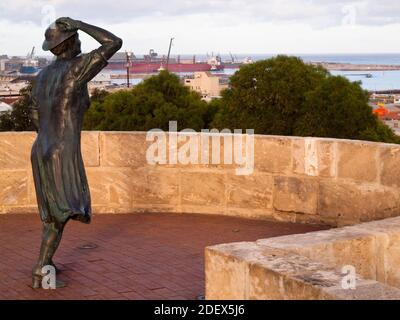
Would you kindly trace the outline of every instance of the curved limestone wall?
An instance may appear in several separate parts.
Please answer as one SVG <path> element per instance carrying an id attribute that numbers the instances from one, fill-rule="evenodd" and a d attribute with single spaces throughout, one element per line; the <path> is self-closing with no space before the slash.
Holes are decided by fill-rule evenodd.
<path id="1" fill-rule="evenodd" d="M 82 146 L 92 197 L 94 213 L 168 212 L 216 214 L 307 223 L 320 223 L 335 226 L 348 225 L 400 215 L 400 146 L 345 140 L 288 137 L 235 135 L 237 142 L 233 135 L 205 135 L 185 133 L 149 137 L 143 132 L 83 132 L 82 137 Z M 30 149 L 36 137 L 36 133 L 26 132 L 22 133 L 0 133 L 0 213 L 37 213 L 36 200 L 30 165 Z"/>

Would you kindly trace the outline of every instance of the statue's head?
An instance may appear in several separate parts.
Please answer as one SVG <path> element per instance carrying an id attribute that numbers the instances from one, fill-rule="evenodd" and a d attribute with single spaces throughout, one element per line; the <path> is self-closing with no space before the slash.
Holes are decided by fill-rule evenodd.
<path id="1" fill-rule="evenodd" d="M 45 32 L 45 40 L 42 47 L 44 51 L 51 51 L 54 55 L 59 56 L 65 54 L 70 57 L 75 57 L 81 53 L 81 44 L 78 33 L 75 31 L 64 31 L 57 23 L 53 23 Z"/>

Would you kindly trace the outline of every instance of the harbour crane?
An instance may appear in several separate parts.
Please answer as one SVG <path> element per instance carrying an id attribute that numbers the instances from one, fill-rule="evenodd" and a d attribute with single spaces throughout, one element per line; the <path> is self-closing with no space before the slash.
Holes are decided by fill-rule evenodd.
<path id="1" fill-rule="evenodd" d="M 35 53 L 35 47 L 34 45 L 30 53 L 29 54 L 28 52 L 27 59 L 32 60 L 34 59 Z"/>
<path id="2" fill-rule="evenodd" d="M 231 52 L 229 52 L 231 59 L 232 63 L 236 62 L 235 61 L 235 58 Z"/>
<path id="3" fill-rule="evenodd" d="M 169 62 L 170 58 L 171 48 L 172 47 L 174 38 L 171 38 L 170 41 L 168 53 L 167 57 L 166 70 L 168 71 Z"/>

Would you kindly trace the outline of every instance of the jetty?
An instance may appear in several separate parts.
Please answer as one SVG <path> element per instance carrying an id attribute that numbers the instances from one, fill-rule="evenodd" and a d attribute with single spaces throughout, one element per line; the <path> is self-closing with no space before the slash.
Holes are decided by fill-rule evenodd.
<path id="1" fill-rule="evenodd" d="M 310 64 L 317 66 L 321 66 L 328 70 L 333 71 L 355 71 L 353 72 L 362 71 L 396 71 L 400 70 L 400 65 L 387 65 L 371 64 L 373 65 L 367 64 L 356 64 L 342 63 L 320 62 L 313 62 Z"/>

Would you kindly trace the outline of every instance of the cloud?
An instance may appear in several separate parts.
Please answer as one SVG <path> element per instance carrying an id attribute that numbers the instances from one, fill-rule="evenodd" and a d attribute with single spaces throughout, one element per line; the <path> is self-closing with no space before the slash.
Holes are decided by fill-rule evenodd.
<path id="1" fill-rule="evenodd" d="M 400 3 L 384 0 L 377 1 L 367 0 L 350 1 L 346 0 L 173 0 L 166 1 L 156 0 L 51 0 L 0 0 L 0 53 L 24 54 L 35 44 L 39 54 L 45 28 L 55 17 L 68 16 L 101 26 L 124 39 L 124 49 L 133 50 L 137 53 L 144 53 L 153 48 L 160 53 L 167 52 L 170 36 L 176 37 L 173 53 L 235 52 L 240 53 L 295 53 L 374 52 L 381 51 L 400 52 L 400 46 L 392 38 L 400 32 Z M 95 48 L 98 44 L 88 36 L 81 32 L 81 36 L 84 52 Z M 375 42 L 370 39 L 379 39 L 379 47 Z"/>
<path id="2" fill-rule="evenodd" d="M 235 17 L 236 22 L 247 21 L 261 21 L 277 23 L 304 23 L 317 28 L 329 27 L 346 23 L 356 23 L 360 25 L 384 25 L 400 22 L 400 3 L 392 0 L 361 0 L 357 1 L 351 0 L 220 0 L 122 0 L 115 1 L 103 0 L 8 0 L 1 0 L 0 5 L 0 19 L 17 22 L 28 21 L 38 24 L 42 23 L 50 7 L 54 8 L 56 16 L 69 16 L 80 19 L 85 19 L 95 22 L 106 22 L 110 24 L 124 23 L 137 19 L 152 17 L 156 20 L 162 17 L 173 17 L 177 19 L 183 16 L 198 15 L 203 15 L 204 19 L 228 16 Z"/>

